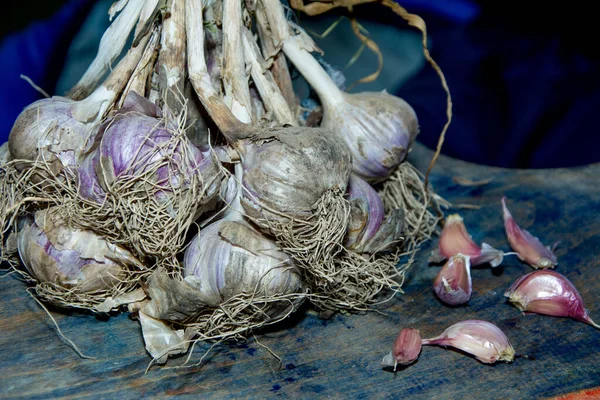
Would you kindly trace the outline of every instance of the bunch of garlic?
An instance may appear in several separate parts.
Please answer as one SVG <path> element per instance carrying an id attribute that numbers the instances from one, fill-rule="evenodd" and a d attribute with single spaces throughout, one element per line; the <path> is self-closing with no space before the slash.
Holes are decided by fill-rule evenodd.
<path id="1" fill-rule="evenodd" d="M 39 100 L 25 109 L 14 124 L 1 162 L 21 177 L 20 186 L 10 186 L 17 195 L 0 219 L 2 231 L 17 233 L 20 259 L 40 298 L 60 305 L 105 313 L 125 305 L 138 316 L 149 353 L 162 364 L 168 357 L 188 350 L 190 339 L 222 340 L 241 337 L 267 324 L 277 323 L 299 309 L 306 299 L 322 311 L 365 311 L 379 302 L 382 292 L 392 297 L 402 285 L 404 269 L 397 266 L 401 254 L 414 255 L 417 231 L 405 232 L 407 218 L 418 219 L 428 209 L 432 191 L 418 176 L 418 185 L 403 186 L 399 167 L 405 160 L 419 130 L 416 113 L 404 100 L 387 93 L 342 93 L 306 49 L 315 50 L 305 33 L 283 17 L 280 1 L 261 0 L 254 4 L 230 0 L 204 1 L 198 0 L 118 1 L 109 12 L 113 21 L 103 37 L 96 58 L 67 96 Z M 326 111 L 320 127 L 303 126 L 286 56 L 317 90 Z M 408 198 L 420 207 L 391 206 L 376 190 L 383 181 L 398 186 L 398 198 Z M 437 218 L 426 218 L 427 233 L 436 228 Z M 125 48 L 127 36 L 134 37 L 130 48 Z"/>

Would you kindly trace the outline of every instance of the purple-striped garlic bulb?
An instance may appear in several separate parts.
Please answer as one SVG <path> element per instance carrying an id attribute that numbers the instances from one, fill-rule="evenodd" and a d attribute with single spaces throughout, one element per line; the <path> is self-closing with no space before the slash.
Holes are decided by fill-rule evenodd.
<path id="1" fill-rule="evenodd" d="M 368 181 L 375 182 L 383 180 L 390 176 L 400 163 L 404 161 L 419 131 L 419 127 L 416 114 L 412 107 L 404 100 L 385 92 L 367 92 L 351 94 L 338 91 L 338 96 L 319 94 L 323 105 L 323 117 L 321 126 L 330 130 L 343 139 L 352 153 L 353 165 L 353 172 Z"/>
<path id="2" fill-rule="evenodd" d="M 350 218 L 344 244 L 349 249 L 358 253 L 373 253 L 388 250 L 400 241 L 404 224 L 404 210 L 396 209 L 386 216 L 382 199 L 370 184 L 353 173 L 349 179 L 348 192 L 348 198 L 351 208 Z"/>
<path id="3" fill-rule="evenodd" d="M 239 326 L 240 331 L 253 325 L 274 322 L 285 317 L 296 309 L 304 301 L 305 293 L 299 270 L 289 256 L 280 250 L 276 243 L 245 220 L 240 202 L 241 192 L 238 184 L 233 198 L 229 203 L 222 218 L 204 227 L 193 237 L 184 253 L 183 262 L 183 280 L 172 279 L 163 271 L 157 270 L 150 279 L 148 289 L 151 300 L 143 309 L 146 314 L 157 319 L 176 321 L 193 321 L 202 313 L 212 314 L 216 310 L 226 310 L 243 303 L 243 312 L 239 307 L 234 315 L 228 315 L 228 321 Z M 236 180 L 229 179 L 230 185 L 240 181 L 242 171 L 241 164 L 236 164 Z"/>
<path id="4" fill-rule="evenodd" d="M 101 203 L 105 199 L 107 192 L 112 192 L 114 183 L 124 184 L 139 178 L 154 185 L 153 192 L 159 199 L 176 189 L 189 188 L 195 175 L 200 184 L 199 193 L 203 195 L 199 201 L 200 205 L 207 203 L 217 195 L 221 181 L 218 161 L 213 157 L 209 148 L 199 148 L 193 145 L 178 128 L 161 118 L 159 110 L 145 99 L 131 91 L 122 109 L 106 124 L 98 147 L 86 157 L 78 171 L 79 194 L 86 199 Z"/>
<path id="5" fill-rule="evenodd" d="M 25 222 L 17 236 L 18 249 L 21 259 L 29 274 L 40 283 L 48 283 L 67 290 L 73 289 L 83 293 L 89 293 L 103 291 L 109 291 L 122 280 L 126 277 L 126 266 L 141 266 L 140 262 L 128 251 L 105 240 L 91 231 L 71 228 L 51 209 L 36 211 L 34 220 Z"/>

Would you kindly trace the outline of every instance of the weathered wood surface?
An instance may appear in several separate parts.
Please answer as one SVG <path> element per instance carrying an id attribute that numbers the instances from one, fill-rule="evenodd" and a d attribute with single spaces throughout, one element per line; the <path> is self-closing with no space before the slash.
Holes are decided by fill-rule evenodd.
<path id="1" fill-rule="evenodd" d="M 385 310 L 387 314 L 341 315 L 325 322 L 312 313 L 299 314 L 278 330 L 273 330 L 259 337 L 261 343 L 268 346 L 282 358 L 282 365 L 254 340 L 242 345 L 216 347 L 201 366 L 178 369 L 155 367 L 144 373 L 150 359 L 145 352 L 138 324 L 124 314 L 103 321 L 89 315 L 53 313 L 64 334 L 75 342 L 85 354 L 93 356 L 93 360 L 81 359 L 59 338 L 49 318 L 26 292 L 24 284 L 11 275 L 0 279 L 0 398 L 163 398 L 178 395 L 191 398 L 361 398 L 441 398 L 486 399 L 545 398 L 600 385 L 600 331 L 574 320 L 523 314 L 504 300 L 503 293 L 515 279 L 532 270 L 513 257 L 507 257 L 500 269 L 477 268 L 472 271 L 474 293 L 469 305 L 457 308 L 444 307 L 432 294 L 431 283 L 439 268 L 427 265 L 426 257 L 436 238 L 423 248 L 405 283 L 405 294 L 399 297 Z M 569 169 L 528 171 L 488 168 L 441 157 L 433 172 L 432 182 L 437 191 L 451 202 L 481 205 L 479 210 L 458 209 L 448 211 L 460 213 L 474 239 L 508 251 L 509 247 L 504 234 L 500 202 L 501 195 L 508 196 L 512 213 L 519 223 L 549 244 L 559 240 L 557 270 L 567 276 L 579 289 L 592 317 L 600 321 L 600 216 L 600 165 Z M 394 374 L 381 369 L 380 362 L 400 329 L 409 326 L 419 328 L 424 338 L 437 335 L 451 324 L 464 319 L 483 319 L 497 324 L 509 337 L 518 354 L 529 355 L 530 359 L 519 358 L 512 364 L 485 365 L 460 352 L 425 346 L 417 363 Z M 476 180 L 493 179 L 488 185 L 468 187 L 452 183 L 455 176 Z M 425 166 L 432 154 L 419 146 L 410 157 L 416 164 Z M 197 347 L 190 361 L 197 362 L 207 348 Z M 167 366 L 181 365 L 183 358 L 171 360 Z"/>

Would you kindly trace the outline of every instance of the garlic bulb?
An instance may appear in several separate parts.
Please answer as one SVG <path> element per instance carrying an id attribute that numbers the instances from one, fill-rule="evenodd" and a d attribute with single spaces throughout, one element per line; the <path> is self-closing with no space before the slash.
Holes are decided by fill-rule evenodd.
<path id="1" fill-rule="evenodd" d="M 495 325 L 486 321 L 478 320 L 467 320 L 456 323 L 450 326 L 440 335 L 434 338 L 421 340 L 423 345 L 436 345 L 445 347 L 450 346 L 466 352 L 474 356 L 483 363 L 487 363 L 491 364 L 500 361 L 510 362 L 514 361 L 515 352 L 504 332 Z"/>
<path id="2" fill-rule="evenodd" d="M 516 280 L 505 293 L 504 296 L 520 310 L 526 313 L 534 313 L 551 316 L 560 317 L 569 317 L 588 324 L 600 329 L 600 325 L 596 324 L 591 318 L 580 294 L 574 285 L 564 276 L 554 271 L 541 269 L 525 275 Z"/>
<path id="3" fill-rule="evenodd" d="M 319 50 L 309 37 L 302 32 L 294 36 L 289 33 L 288 23 L 284 15 L 283 8 L 279 0 L 265 0 L 265 7 L 275 39 L 281 43 L 284 52 L 317 93 L 323 106 L 323 119 L 320 126 L 331 131 L 346 143 L 352 154 L 353 162 L 353 172 L 368 181 L 374 182 L 386 179 L 406 157 L 419 131 L 419 127 L 416 114 L 412 107 L 402 99 L 384 92 L 378 93 L 369 92 L 354 94 L 345 93 L 340 90 L 323 68 L 309 52 Z"/>
<path id="4" fill-rule="evenodd" d="M 86 157 L 78 171 L 79 192 L 82 197 L 102 203 L 107 191 L 112 190 L 112 185 L 119 180 L 127 182 L 143 176 L 146 182 L 151 181 L 155 186 L 155 195 L 161 196 L 177 188 L 189 187 L 193 174 L 197 174 L 203 190 L 203 199 L 199 202 L 204 204 L 217 195 L 220 183 L 218 162 L 210 153 L 210 148 L 198 149 L 176 127 L 161 119 L 156 118 L 159 114 L 155 106 L 134 92 L 130 92 L 124 106 L 107 124 L 97 149 Z"/>
<path id="5" fill-rule="evenodd" d="M 190 243 L 185 253 L 183 262 L 186 281 L 201 292 L 201 296 L 208 304 L 215 307 L 233 297 L 244 293 L 251 297 L 255 295 L 266 298 L 302 292 L 302 285 L 299 271 L 288 256 L 279 250 L 275 243 L 242 221 L 221 220 L 204 228 Z M 275 319 L 283 316 L 289 309 L 288 302 L 282 302 L 280 307 L 275 307 L 268 312 L 270 318 Z"/>
<path id="6" fill-rule="evenodd" d="M 274 128 L 238 144 L 244 170 L 243 183 L 242 205 L 250 217 L 257 220 L 272 220 L 285 222 L 291 218 L 306 219 L 314 213 L 313 206 L 329 191 L 335 191 L 343 194 L 346 190 L 351 168 L 351 157 L 346 146 L 322 129 L 296 127 Z"/>
<path id="7" fill-rule="evenodd" d="M 177 281 L 156 273 L 150 281 L 149 289 L 152 300 L 143 310 L 154 318 L 173 320 L 192 320 L 204 309 L 228 308 L 223 304 L 238 301 L 245 303 L 249 309 L 260 309 L 259 313 L 250 319 L 253 323 L 269 322 L 280 319 L 297 308 L 304 298 L 304 290 L 299 271 L 290 257 L 279 249 L 275 242 L 258 231 L 244 219 L 240 202 L 241 192 L 238 185 L 237 192 L 223 218 L 203 228 L 190 242 L 184 254 L 183 263 L 183 281 Z M 241 165 L 236 164 L 236 179 L 241 178 L 242 170 Z"/>
<path id="8" fill-rule="evenodd" d="M 185 252 L 183 262 L 185 279 L 201 293 L 201 297 L 210 305 L 217 306 L 222 302 L 243 293 L 252 297 L 255 295 L 268 298 L 302 292 L 302 284 L 299 270 L 288 255 L 282 252 L 272 239 L 268 238 L 248 224 L 243 217 L 243 210 L 240 203 L 241 191 L 238 184 L 237 192 L 223 218 L 205 227 L 193 238 Z M 267 313 L 272 320 L 282 317 L 289 311 L 289 303 L 283 302 L 269 305 Z M 241 179 L 242 169 L 239 163 L 236 167 L 236 177 Z"/>
<path id="9" fill-rule="evenodd" d="M 470 269 L 470 257 L 459 254 L 451 257 L 441 269 L 436 278 L 433 285 L 434 292 L 440 300 L 447 304 L 452 306 L 464 304 L 468 302 L 472 293 L 472 285 Z"/>
<path id="10" fill-rule="evenodd" d="M 350 218 L 344 244 L 350 250 L 360 253 L 373 253 L 388 250 L 400 241 L 404 224 L 404 210 L 395 208 L 386 218 L 383 201 L 371 185 L 353 173 L 349 181 L 347 197 L 351 206 Z"/>
<path id="11" fill-rule="evenodd" d="M 385 92 L 366 92 L 354 94 L 344 93 L 338 90 L 339 98 L 329 92 L 325 93 L 321 90 L 317 90 L 323 104 L 323 116 L 321 127 L 328 129 L 341 137 L 351 151 L 353 163 L 353 172 L 368 181 L 375 182 L 387 178 L 406 157 L 419 131 L 419 127 L 416 114 L 412 107 L 404 100 Z M 312 86 L 323 87 L 317 83 Z"/>
<path id="12" fill-rule="evenodd" d="M 25 108 L 18 117 L 13 126 L 9 138 L 9 148 L 15 159 L 34 161 L 39 158 L 49 163 L 58 171 L 67 166 L 74 166 L 91 146 L 97 127 L 94 119 L 87 121 L 76 118 L 74 109 L 77 103 L 67 98 L 53 97 L 36 101 Z"/>
<path id="13" fill-rule="evenodd" d="M 41 283 L 47 283 L 69 290 L 76 290 L 82 293 L 88 293 L 102 291 L 109 291 L 122 280 L 126 277 L 126 266 L 140 266 L 139 261 L 128 251 L 107 241 L 90 231 L 70 228 L 51 209 L 36 211 L 34 221 L 27 222 L 17 235 L 18 249 L 22 261 L 30 275 Z"/>
<path id="14" fill-rule="evenodd" d="M 428 261 L 431 262 L 440 262 L 460 253 L 470 257 L 470 261 L 472 266 L 488 263 L 493 267 L 499 265 L 503 260 L 504 252 L 496 249 L 485 243 L 480 247 L 473 241 L 466 228 L 463 220 L 461 216 L 457 214 L 452 214 L 447 217 L 438 243 L 438 247 L 432 251 Z"/>
<path id="15" fill-rule="evenodd" d="M 543 245 L 539 239 L 526 230 L 519 227 L 506 206 L 506 197 L 502 197 L 502 201 L 503 215 L 506 234 L 512 249 L 516 252 L 519 259 L 529 264 L 535 268 L 554 268 L 558 263 L 557 257 L 549 247 Z"/>

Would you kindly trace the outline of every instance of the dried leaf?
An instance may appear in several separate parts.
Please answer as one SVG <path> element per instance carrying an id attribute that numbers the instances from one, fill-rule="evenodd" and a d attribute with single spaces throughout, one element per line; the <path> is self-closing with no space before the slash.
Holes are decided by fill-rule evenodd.
<path id="1" fill-rule="evenodd" d="M 373 73 L 367 76 L 360 79 L 352 84 L 348 89 L 349 90 L 359 84 L 364 83 L 372 82 L 376 80 L 379 76 L 383 68 L 383 56 L 377 44 L 371 39 L 362 33 L 360 31 L 360 26 L 355 18 L 351 18 L 351 26 L 355 34 L 361 41 L 365 45 L 377 55 L 378 62 L 378 66 L 377 70 Z"/>
<path id="2" fill-rule="evenodd" d="M 483 186 L 493 181 L 493 178 L 484 179 L 476 181 L 477 180 L 471 180 L 471 179 L 459 176 L 454 176 L 452 179 L 453 183 L 463 186 Z"/>

